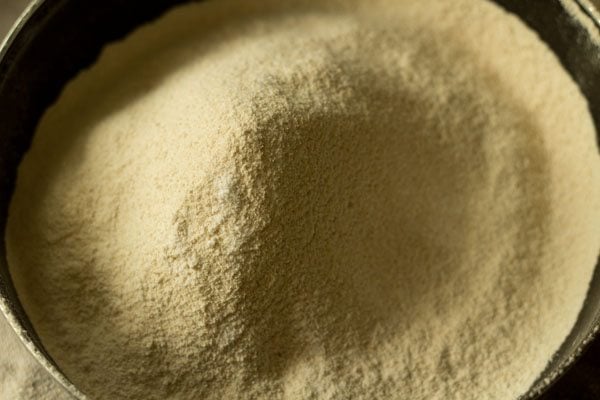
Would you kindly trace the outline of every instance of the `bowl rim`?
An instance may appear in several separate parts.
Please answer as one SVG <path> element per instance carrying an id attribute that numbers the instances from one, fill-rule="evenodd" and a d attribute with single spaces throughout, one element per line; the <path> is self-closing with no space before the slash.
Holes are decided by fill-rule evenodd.
<path id="1" fill-rule="evenodd" d="M 23 325 L 18 319 L 9 302 L 4 296 L 0 296 L 0 311 L 21 342 L 38 363 L 46 370 L 55 381 L 59 383 L 72 398 L 79 400 L 87 400 L 87 397 L 61 372 L 50 358 L 41 351 L 37 344 L 33 342 L 29 333 Z M 37 13 L 49 0 L 31 0 L 25 9 L 13 24 L 8 33 L 0 43 L 0 73 L 4 72 L 2 66 L 6 63 L 10 63 L 6 59 L 10 49 L 22 42 L 27 42 L 21 36 L 21 34 L 31 20 Z"/>
<path id="2" fill-rule="evenodd" d="M 574 0 L 577 4 L 582 10 L 592 21 L 600 30 L 600 9 L 594 3 L 589 0 Z"/>
<path id="3" fill-rule="evenodd" d="M 27 329 L 19 320 L 8 299 L 0 294 L 0 310 L 19 339 L 36 360 L 65 390 L 73 398 L 79 400 L 88 400 L 87 396 L 80 391 L 60 370 L 54 362 L 32 339 Z M 521 400 L 536 400 L 545 393 L 569 370 L 589 347 L 595 339 L 600 339 L 600 315 L 598 315 L 591 328 L 584 336 L 579 345 L 572 354 L 552 371 L 543 370 L 540 374 L 540 379 L 531 385 L 528 391 L 521 396 Z M 60 0 L 31 0 L 26 8 L 11 27 L 8 33 L 0 43 L 0 77 L 1 79 L 6 65 L 10 63 L 7 59 L 9 52 L 14 46 L 27 45 L 27 40 L 23 37 L 23 33 L 32 19 L 41 11 L 43 6 L 51 6 L 60 3 Z M 563 1 L 572 1 L 580 8 L 585 17 L 589 18 L 600 31 L 600 8 L 596 7 L 590 0 L 554 0 L 559 2 L 564 9 Z M 600 264 L 596 264 L 596 273 L 600 272 Z M 546 372 L 552 372 L 547 376 L 543 376 Z M 577 18 L 572 15 L 573 19 L 579 22 Z M 19 307 L 22 307 L 19 300 Z"/>

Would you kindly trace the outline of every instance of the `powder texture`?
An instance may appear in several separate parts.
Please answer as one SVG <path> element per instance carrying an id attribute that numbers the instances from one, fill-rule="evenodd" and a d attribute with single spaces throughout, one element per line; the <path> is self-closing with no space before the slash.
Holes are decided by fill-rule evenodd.
<path id="1" fill-rule="evenodd" d="M 71 396 L 56 382 L 27 350 L 4 317 L 0 314 L 0 399 L 15 400 L 72 400 Z"/>
<path id="2" fill-rule="evenodd" d="M 570 331 L 583 302 L 600 247 L 600 165 L 594 128 L 582 95 L 550 51 L 518 20 L 485 0 L 340 2 L 223 0 L 182 6 L 105 50 L 95 65 L 72 81 L 44 117 L 21 167 L 9 217 L 7 244 L 11 272 L 21 300 L 49 352 L 70 379 L 92 399 L 499 399 L 514 399 L 526 392 Z"/>
<path id="3" fill-rule="evenodd" d="M 32 400 L 36 399 L 53 400 L 71 400 L 70 396 L 59 385 L 37 362 L 21 343 L 17 335 L 0 311 L 0 399 L 15 400 Z M 2 42 L 11 25 L 27 5 L 28 1 L 20 0 L 5 0 L 0 3 L 0 42 Z"/>

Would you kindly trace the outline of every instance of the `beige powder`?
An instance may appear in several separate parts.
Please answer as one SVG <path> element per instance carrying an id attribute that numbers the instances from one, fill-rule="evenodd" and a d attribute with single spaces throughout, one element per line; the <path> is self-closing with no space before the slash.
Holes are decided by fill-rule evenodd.
<path id="1" fill-rule="evenodd" d="M 0 314 L 0 399 L 13 400 L 72 400 L 71 396 L 55 381 L 28 351 L 21 342 L 9 323 Z"/>
<path id="2" fill-rule="evenodd" d="M 92 399 L 444 399 L 514 399 L 526 391 L 568 334 L 582 305 L 600 246 L 600 164 L 592 122 L 581 94 L 549 50 L 521 22 L 484 0 L 343 2 L 222 0 L 183 6 L 106 50 L 96 65 L 73 81 L 45 116 L 22 166 L 10 211 L 7 240 L 11 272 L 22 301 L 46 347 L 70 379 Z"/>

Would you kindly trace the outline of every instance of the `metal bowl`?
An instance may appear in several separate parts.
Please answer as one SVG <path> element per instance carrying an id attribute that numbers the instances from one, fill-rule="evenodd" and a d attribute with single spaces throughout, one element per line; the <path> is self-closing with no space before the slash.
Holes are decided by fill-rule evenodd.
<path id="1" fill-rule="evenodd" d="M 4 232 L 9 203 L 15 182 L 17 167 L 29 146 L 37 124 L 43 112 L 58 96 L 63 86 L 82 69 L 92 64 L 105 44 L 123 37 L 138 26 L 157 17 L 173 6 L 191 0 L 155 0 L 140 2 L 116 0 L 38 0 L 32 3 L 15 26 L 0 50 L 0 228 Z M 592 37 L 589 27 L 600 29 L 600 19 L 588 0 L 569 0 L 587 22 L 571 17 L 560 0 L 494 0 L 499 5 L 516 14 L 527 24 L 552 48 L 587 98 L 598 132 L 600 132 L 600 46 Z M 597 266 L 585 304 L 572 331 L 541 376 L 522 399 L 536 399 L 572 365 L 600 329 L 600 266 Z M 23 309 L 11 280 L 6 259 L 5 246 L 0 245 L 0 308 L 25 345 L 56 380 L 61 383 L 77 400 L 87 398 L 67 378 L 45 350 Z"/>

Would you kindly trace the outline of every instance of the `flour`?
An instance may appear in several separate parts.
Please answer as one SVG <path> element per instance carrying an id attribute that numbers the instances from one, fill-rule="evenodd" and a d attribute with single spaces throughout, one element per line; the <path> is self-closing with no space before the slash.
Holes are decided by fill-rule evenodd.
<path id="1" fill-rule="evenodd" d="M 0 399 L 17 400 L 32 400 L 36 399 L 53 400 L 72 400 L 71 396 L 55 381 L 26 349 L 3 316 L 0 317 Z"/>
<path id="2" fill-rule="evenodd" d="M 514 399 L 525 393 L 569 332 L 582 305 L 600 246 L 600 166 L 593 125 L 582 95 L 549 50 L 520 21 L 484 0 L 339 2 L 223 0 L 183 6 L 105 50 L 97 64 L 71 82 L 41 121 L 31 148 L 22 163 L 9 215 L 7 244 L 12 276 L 25 308 L 46 348 L 69 378 L 92 399 L 345 399 Z"/>

